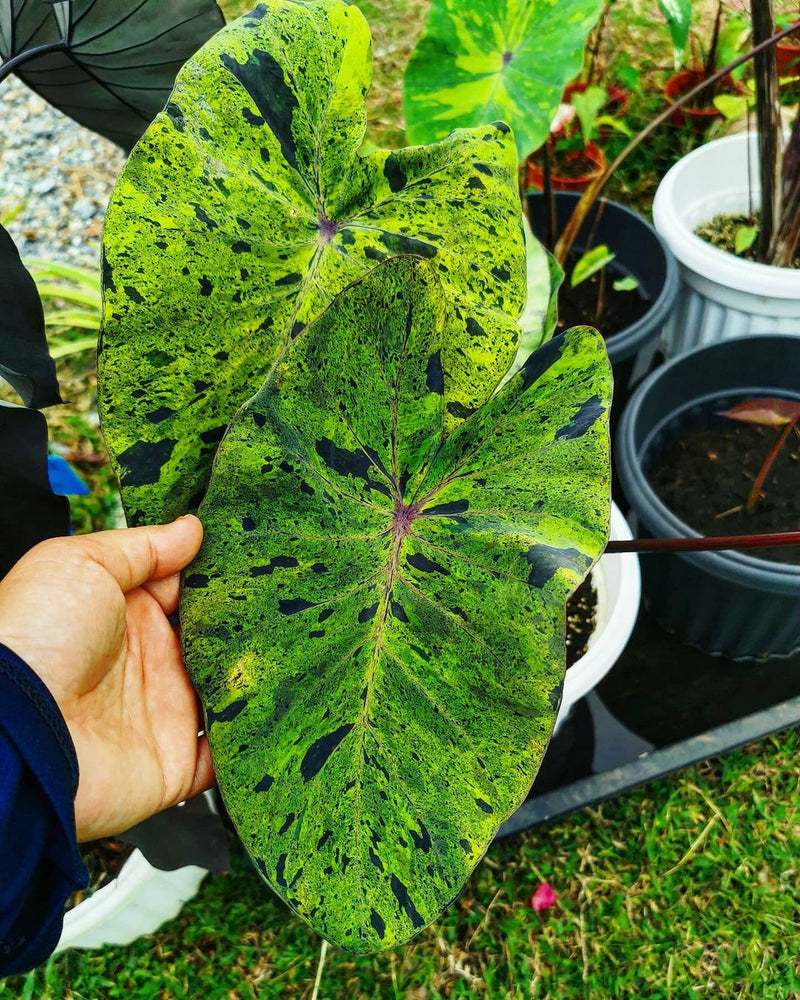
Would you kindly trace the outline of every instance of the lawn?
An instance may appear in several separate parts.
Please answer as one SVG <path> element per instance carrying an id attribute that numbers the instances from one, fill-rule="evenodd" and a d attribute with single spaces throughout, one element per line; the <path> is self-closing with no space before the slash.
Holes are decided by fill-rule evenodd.
<path id="1" fill-rule="evenodd" d="M 321 978 L 319 998 L 383 998 L 429 1000 L 446 997 L 557 998 L 684 1000 L 691 998 L 787 1000 L 800 997 L 800 800 L 800 735 L 795 730 L 747 747 L 599 806 L 493 846 L 458 900 L 436 924 L 403 950 L 362 959 L 329 950 Z M 311 997 L 322 942 L 269 892 L 237 851 L 230 874 L 207 879 L 196 899 L 159 933 L 130 947 L 64 954 L 28 976 L 0 982 L 0 1000 L 146 1000 Z M 55 436 L 93 486 L 93 496 L 77 508 L 78 527 L 87 530 L 112 523 L 119 512 L 94 415 L 92 363 L 86 353 L 59 365 L 66 394 L 77 403 L 51 413 Z M 400 76 L 424 20 L 428 0 L 360 0 L 375 34 L 376 80 L 369 104 L 369 141 L 394 146 L 402 142 Z M 659 87 L 672 62 L 665 28 L 653 22 L 650 3 L 614 4 L 605 46 L 612 72 L 634 64 L 641 81 L 629 114 L 633 129 L 663 105 Z M 667 127 L 629 164 L 614 184 L 614 194 L 646 211 L 659 175 L 697 138 Z M 529 897 L 541 881 L 550 882 L 557 895 L 557 906 L 539 915 L 528 906 Z M 230 0 L 223 5 L 230 16 L 250 6 Z"/>
<path id="2" fill-rule="evenodd" d="M 430 1000 L 447 997 L 619 1000 L 623 998 L 745 1000 L 789 1000 L 800 995 L 800 956 L 797 949 L 800 834 L 798 734 L 793 732 L 748 747 L 616 800 L 492 847 L 462 895 L 439 922 L 399 952 L 357 959 L 331 949 L 323 971 L 319 997 Z M 321 942 L 268 891 L 237 854 L 231 875 L 208 879 L 195 900 L 163 931 L 130 947 L 62 956 L 35 974 L 0 987 L 0 1000 L 22 997 L 34 1000 L 146 1000 L 311 997 Z M 547 880 L 559 896 L 556 907 L 539 915 L 526 904 L 540 880 Z"/>

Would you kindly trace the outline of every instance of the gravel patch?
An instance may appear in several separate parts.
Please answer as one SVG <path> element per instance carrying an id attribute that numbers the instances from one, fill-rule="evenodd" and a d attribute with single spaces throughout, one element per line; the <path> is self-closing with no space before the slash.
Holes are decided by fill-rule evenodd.
<path id="1" fill-rule="evenodd" d="M 0 218 L 22 205 L 22 211 L 6 226 L 24 258 L 34 256 L 75 265 L 98 266 L 103 217 L 116 179 L 125 161 L 125 154 L 115 145 L 81 126 L 49 105 L 12 75 L 0 87 Z"/>

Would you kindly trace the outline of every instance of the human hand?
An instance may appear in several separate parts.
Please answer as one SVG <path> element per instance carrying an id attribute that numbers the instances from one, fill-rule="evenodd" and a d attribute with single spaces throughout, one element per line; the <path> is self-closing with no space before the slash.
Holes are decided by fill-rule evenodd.
<path id="1" fill-rule="evenodd" d="M 202 525 L 191 515 L 168 525 L 119 530 L 42 542 L 24 556 L 0 583 L 0 639 L 39 675 L 52 694 L 68 726 L 77 754 L 80 776 L 74 807 L 78 842 L 119 833 L 155 813 L 211 787 L 214 780 L 207 740 L 196 735 L 201 726 L 197 697 L 183 667 L 178 639 L 167 617 L 178 608 L 180 570 L 188 564 L 201 546 Z"/>

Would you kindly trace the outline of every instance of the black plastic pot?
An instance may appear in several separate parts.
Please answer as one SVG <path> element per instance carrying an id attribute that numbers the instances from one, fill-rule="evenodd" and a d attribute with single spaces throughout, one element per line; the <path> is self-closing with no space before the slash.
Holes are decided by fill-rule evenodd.
<path id="1" fill-rule="evenodd" d="M 621 418 L 615 444 L 617 474 L 636 517 L 639 537 L 671 537 L 700 535 L 665 506 L 646 480 L 647 467 L 666 443 L 692 423 L 700 411 L 724 409 L 728 401 L 746 396 L 800 395 L 800 336 L 766 336 L 734 338 L 684 354 L 659 368 L 642 383 L 632 397 Z M 738 660 L 785 656 L 800 650 L 800 565 L 781 564 L 736 551 L 646 555 L 641 558 L 643 599 L 649 610 L 663 626 L 686 642 L 709 653 Z"/>
<path id="2" fill-rule="evenodd" d="M 616 255 L 615 263 L 629 276 L 634 277 L 652 305 L 648 312 L 630 327 L 606 338 L 607 349 L 614 369 L 614 412 L 619 415 L 632 389 L 649 370 L 656 352 L 661 331 L 674 306 L 679 286 L 678 270 L 673 256 L 655 229 L 637 213 L 612 201 L 598 200 L 581 229 L 575 244 L 577 251 L 582 252 L 592 246 L 604 244 Z M 555 201 L 557 234 L 563 229 L 580 197 L 576 193 L 556 192 Z M 537 237 L 542 238 L 544 231 L 544 196 L 540 193 L 531 193 L 526 196 L 531 227 Z"/>

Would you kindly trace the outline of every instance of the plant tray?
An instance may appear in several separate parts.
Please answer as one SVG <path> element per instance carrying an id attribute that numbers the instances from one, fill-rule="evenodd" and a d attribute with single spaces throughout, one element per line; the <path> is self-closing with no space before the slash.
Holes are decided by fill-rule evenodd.
<path id="1" fill-rule="evenodd" d="M 664 631 L 642 608 L 628 647 L 600 685 L 577 703 L 551 743 L 527 800 L 499 831 L 498 838 L 510 837 L 538 824 L 622 794 L 638 786 L 763 737 L 800 724 L 800 654 L 758 662 L 736 662 L 720 657 L 713 657 L 684 645 Z"/>

